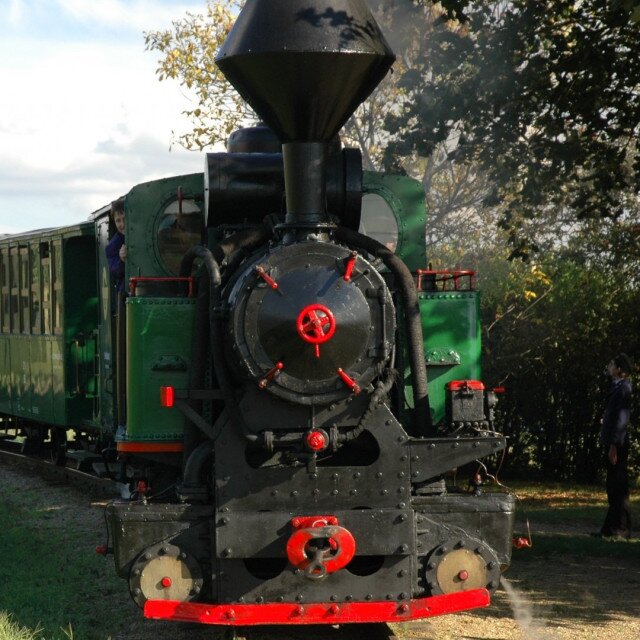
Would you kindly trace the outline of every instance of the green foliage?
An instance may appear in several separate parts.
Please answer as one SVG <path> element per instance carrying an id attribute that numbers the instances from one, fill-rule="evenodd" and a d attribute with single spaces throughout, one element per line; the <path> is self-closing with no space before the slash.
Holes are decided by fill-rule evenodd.
<path id="1" fill-rule="evenodd" d="M 177 80 L 194 102 L 194 107 L 183 112 L 191 121 L 193 129 L 178 136 L 178 143 L 189 149 L 200 149 L 225 141 L 230 133 L 240 126 L 255 118 L 254 114 L 226 80 L 215 63 L 215 55 L 232 27 L 237 13 L 243 4 L 243 0 L 225 0 L 221 2 L 209 0 L 204 14 L 187 13 L 186 17 L 173 21 L 171 29 L 145 32 L 145 42 L 147 50 L 158 52 L 161 56 L 156 72 L 160 81 L 168 79 Z"/>
<path id="2" fill-rule="evenodd" d="M 0 640 L 37 640 L 42 638 L 41 631 L 39 628 L 31 629 L 21 626 L 14 621 L 10 615 L 3 611 L 0 611 Z"/>
<path id="3" fill-rule="evenodd" d="M 401 82 L 408 92 L 400 113 L 389 113 L 385 125 L 388 130 L 403 133 L 386 148 L 388 165 L 402 157 L 431 157 L 438 144 L 449 141 L 449 154 L 458 166 L 472 161 L 486 174 L 492 186 L 483 198 L 486 204 L 503 206 L 502 225 L 510 231 L 514 256 L 525 255 L 536 246 L 536 237 L 528 232 L 526 221 L 544 214 L 545 207 L 553 207 L 556 215 L 567 209 L 577 219 L 622 215 L 629 194 L 636 194 L 640 169 L 640 154 L 635 142 L 640 128 L 640 31 L 636 22 L 640 3 L 604 0 L 518 0 L 506 3 L 500 0 L 423 2 L 417 5 L 442 7 L 445 11 L 436 30 Z M 407 0 L 404 4 L 419 18 L 419 7 Z"/>
<path id="4" fill-rule="evenodd" d="M 108 634 L 104 632 L 104 612 L 109 610 L 109 596 L 122 592 L 122 584 L 112 570 L 105 570 L 104 559 L 95 555 L 95 541 L 83 538 L 81 533 L 70 528 L 66 536 L 62 539 L 60 529 L 47 527 L 47 513 L 26 493 L 18 505 L 5 495 L 0 506 L 0 558 L 0 605 L 5 613 L 0 612 L 0 639 L 4 640 L 2 626 L 7 628 L 7 640 L 28 640 L 42 636 L 48 640 L 68 640 L 73 636 L 87 640 L 105 640 Z M 108 617 L 116 632 L 121 621 Z M 11 612 L 12 620 L 7 623 L 6 612 Z"/>
<path id="5" fill-rule="evenodd" d="M 488 254 L 480 262 L 482 278 L 485 376 L 494 384 L 504 385 L 507 391 L 500 401 L 499 426 L 511 439 L 508 462 L 513 473 L 596 482 L 603 467 L 603 453 L 599 441 L 599 428 L 607 382 L 603 374 L 605 366 L 613 355 L 625 350 L 637 361 L 640 353 L 640 335 L 637 311 L 640 306 L 640 237 L 626 225 L 612 222 L 594 229 L 588 228 L 572 237 L 566 246 L 549 252 L 537 261 L 506 263 Z M 638 453 L 635 447 L 631 457 L 631 467 L 636 474 L 640 471 Z M 636 393 L 632 415 L 636 424 L 640 415 L 640 403 Z M 617 253 L 622 246 L 636 253 Z M 637 430 L 632 431 L 632 441 L 637 441 Z"/>

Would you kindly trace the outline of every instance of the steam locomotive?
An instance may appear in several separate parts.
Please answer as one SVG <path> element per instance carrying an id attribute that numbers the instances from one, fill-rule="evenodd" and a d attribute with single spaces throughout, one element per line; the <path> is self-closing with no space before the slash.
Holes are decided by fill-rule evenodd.
<path id="1" fill-rule="evenodd" d="M 225 153 L 207 154 L 204 174 L 176 177 L 135 186 L 125 197 L 129 296 L 116 300 L 104 254 L 111 227 L 106 206 L 81 226 L 0 239 L 3 293 L 0 344 L 0 412 L 30 434 L 57 433 L 73 424 L 117 453 L 121 478 L 134 486 L 133 499 L 112 502 L 106 510 L 116 568 L 146 617 L 222 625 L 309 624 L 404 621 L 488 605 L 510 560 L 515 500 L 507 493 L 449 491 L 443 478 L 447 471 L 504 450 L 507 441 L 493 429 L 495 396 L 481 381 L 478 295 L 471 272 L 436 272 L 425 268 L 424 199 L 420 185 L 405 176 L 363 171 L 360 150 L 341 147 L 337 132 L 388 71 L 395 58 L 363 0 L 248 0 L 218 56 L 220 69 L 267 125 L 234 132 Z M 40 266 L 38 283 L 22 306 L 22 256 Z M 44 296 L 44 268 L 55 265 L 62 284 Z M 29 357 L 32 382 L 25 386 L 14 369 Z M 20 330 L 34 325 L 33 296 L 38 290 L 37 332 Z M 39 355 L 52 366 L 34 367 Z"/>

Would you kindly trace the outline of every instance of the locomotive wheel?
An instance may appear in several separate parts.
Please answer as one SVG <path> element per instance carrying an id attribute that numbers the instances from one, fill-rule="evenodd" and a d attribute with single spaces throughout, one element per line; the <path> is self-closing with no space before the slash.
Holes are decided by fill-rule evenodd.
<path id="1" fill-rule="evenodd" d="M 195 600 L 202 589 L 203 581 L 202 572 L 198 562 L 192 557 L 175 545 L 159 543 L 148 548 L 136 558 L 132 566 L 129 578 L 129 586 L 132 597 L 138 606 L 142 608 L 147 600 L 172 600 L 184 602 Z"/>
<path id="2" fill-rule="evenodd" d="M 498 586 L 500 577 L 500 568 L 499 563 L 493 551 L 486 545 L 470 538 L 458 538 L 447 542 L 434 549 L 427 561 L 425 569 L 425 578 L 432 595 L 445 594 L 482 588 L 486 588 L 493 592 Z"/>

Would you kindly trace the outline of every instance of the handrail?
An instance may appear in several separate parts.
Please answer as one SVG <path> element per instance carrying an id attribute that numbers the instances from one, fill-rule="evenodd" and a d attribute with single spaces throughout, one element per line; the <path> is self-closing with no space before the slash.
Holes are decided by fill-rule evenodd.
<path id="1" fill-rule="evenodd" d="M 435 286 L 435 290 L 446 291 L 450 290 L 457 291 L 472 291 L 476 290 L 476 270 L 446 270 L 417 269 L 416 286 L 418 291 L 431 290 L 423 285 L 423 277 L 427 276 L 430 281 L 426 286 L 431 288 Z M 449 282 L 454 286 L 451 290 L 449 287 Z"/>

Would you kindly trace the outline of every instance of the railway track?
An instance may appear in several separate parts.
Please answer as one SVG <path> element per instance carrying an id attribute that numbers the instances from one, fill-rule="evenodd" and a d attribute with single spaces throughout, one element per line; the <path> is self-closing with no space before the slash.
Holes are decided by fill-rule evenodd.
<path id="1" fill-rule="evenodd" d="M 14 466 L 34 472 L 51 481 L 55 481 L 61 484 L 68 484 L 86 488 L 89 487 L 94 491 L 108 497 L 120 497 L 121 485 L 107 478 L 103 478 L 65 466 L 59 466 L 42 459 L 6 450 L 0 448 L 0 465 Z"/>

